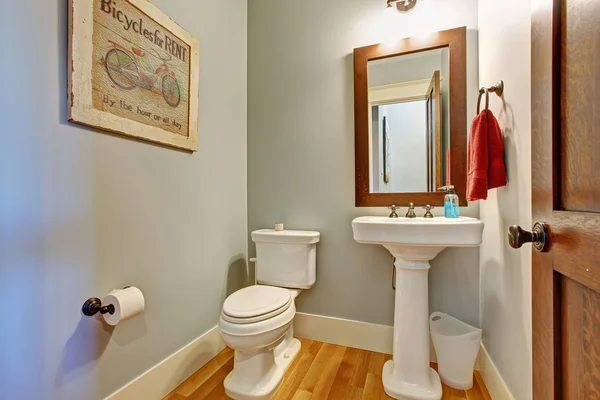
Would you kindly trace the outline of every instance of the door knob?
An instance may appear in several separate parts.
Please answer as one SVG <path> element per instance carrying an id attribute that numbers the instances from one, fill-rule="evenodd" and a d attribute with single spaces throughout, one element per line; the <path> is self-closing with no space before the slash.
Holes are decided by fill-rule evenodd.
<path id="1" fill-rule="evenodd" d="M 508 238 L 510 246 L 516 249 L 521 248 L 526 243 L 532 243 L 538 252 L 547 252 L 550 244 L 549 232 L 546 224 L 538 222 L 533 226 L 533 232 L 524 231 L 520 226 L 516 225 L 509 227 Z"/>

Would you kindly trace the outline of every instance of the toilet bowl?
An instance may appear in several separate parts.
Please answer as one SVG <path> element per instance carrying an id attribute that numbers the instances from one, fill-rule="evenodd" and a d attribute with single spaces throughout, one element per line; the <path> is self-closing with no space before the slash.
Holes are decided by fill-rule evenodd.
<path id="1" fill-rule="evenodd" d="M 240 290 L 229 297 L 224 304 L 219 324 L 225 343 L 235 351 L 233 371 L 227 376 L 224 382 L 226 394 L 236 400 L 266 400 L 271 398 L 279 388 L 284 374 L 300 349 L 300 342 L 293 338 L 293 321 L 296 311 L 294 300 L 300 291 L 268 286 L 257 285 Z"/>
<path id="2" fill-rule="evenodd" d="M 234 368 L 224 381 L 226 394 L 235 400 L 269 400 L 275 393 L 281 384 L 284 374 L 300 350 L 301 345 L 298 339 L 293 338 L 293 321 L 296 311 L 295 300 L 302 290 L 312 288 L 316 279 L 316 245 L 320 238 L 320 233 L 308 231 L 258 230 L 252 233 L 252 239 L 256 244 L 257 255 L 256 268 L 257 285 L 252 286 L 239 290 L 228 297 L 223 304 L 219 325 L 225 342 L 234 352 Z"/>

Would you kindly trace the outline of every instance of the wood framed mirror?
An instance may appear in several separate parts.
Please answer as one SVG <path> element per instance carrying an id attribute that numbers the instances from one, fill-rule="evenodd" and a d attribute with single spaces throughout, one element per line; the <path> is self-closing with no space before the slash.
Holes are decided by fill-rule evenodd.
<path id="1" fill-rule="evenodd" d="M 461 206 L 466 206 L 467 148 L 467 60 L 466 27 L 432 33 L 427 36 L 402 39 L 394 44 L 379 44 L 354 49 L 355 133 L 355 202 L 357 207 L 406 206 L 411 202 L 418 206 L 440 206 L 444 204 L 445 193 L 437 190 L 442 186 L 453 185 L 459 197 Z"/>

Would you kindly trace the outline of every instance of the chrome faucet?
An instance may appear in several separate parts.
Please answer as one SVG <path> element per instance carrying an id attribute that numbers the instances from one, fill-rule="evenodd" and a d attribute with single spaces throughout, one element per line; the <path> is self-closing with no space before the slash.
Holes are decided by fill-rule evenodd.
<path id="1" fill-rule="evenodd" d="M 398 214 L 396 212 L 397 207 L 395 205 L 391 205 L 393 206 L 387 208 L 391 210 L 391 211 L 389 218 L 399 218 Z"/>
<path id="2" fill-rule="evenodd" d="M 416 218 L 415 210 L 415 206 L 414 203 L 411 202 L 409 205 L 409 208 L 405 216 L 407 218 Z"/>

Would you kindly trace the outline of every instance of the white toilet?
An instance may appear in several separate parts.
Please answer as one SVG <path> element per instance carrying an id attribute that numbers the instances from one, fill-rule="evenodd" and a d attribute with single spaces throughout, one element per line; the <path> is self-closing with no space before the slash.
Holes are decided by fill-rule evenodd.
<path id="1" fill-rule="evenodd" d="M 227 395 L 236 400 L 255 400 L 270 399 L 280 386 L 284 373 L 300 350 L 300 342 L 293 338 L 293 319 L 296 313 L 295 299 L 303 289 L 312 288 L 316 279 L 316 245 L 320 238 L 319 232 L 308 231 L 274 230 L 260 230 L 251 233 L 252 239 L 255 243 L 257 256 L 256 269 L 257 285 L 242 289 L 229 296 L 223 304 L 219 325 L 226 344 L 235 351 L 233 371 L 226 377 L 224 384 Z"/>

